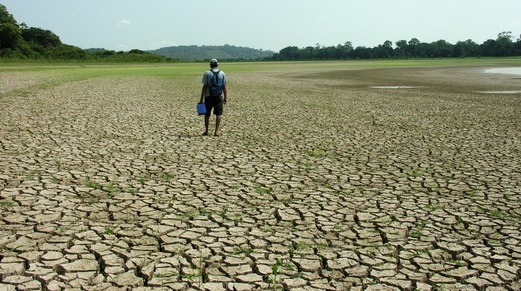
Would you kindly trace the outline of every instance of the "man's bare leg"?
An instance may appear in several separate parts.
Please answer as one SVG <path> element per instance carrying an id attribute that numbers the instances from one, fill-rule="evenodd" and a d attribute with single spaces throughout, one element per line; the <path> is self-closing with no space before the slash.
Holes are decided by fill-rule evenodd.
<path id="1" fill-rule="evenodd" d="M 205 133 L 204 131 L 203 135 L 208 135 L 208 130 L 209 126 L 210 116 L 206 116 L 205 114 Z"/>
<path id="2" fill-rule="evenodd" d="M 216 116 L 216 120 L 215 131 L 214 136 L 218 136 L 219 134 L 219 129 L 221 121 L 222 116 Z"/>

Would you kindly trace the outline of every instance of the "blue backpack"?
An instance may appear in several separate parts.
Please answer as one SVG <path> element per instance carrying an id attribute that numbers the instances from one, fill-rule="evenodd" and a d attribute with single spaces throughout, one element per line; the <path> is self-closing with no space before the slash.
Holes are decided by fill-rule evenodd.
<path id="1" fill-rule="evenodd" d="M 224 78 L 223 76 L 219 74 L 221 70 L 214 71 L 212 70 L 213 75 L 210 81 L 209 88 L 210 96 L 215 97 L 221 96 L 223 92 L 224 82 Z"/>

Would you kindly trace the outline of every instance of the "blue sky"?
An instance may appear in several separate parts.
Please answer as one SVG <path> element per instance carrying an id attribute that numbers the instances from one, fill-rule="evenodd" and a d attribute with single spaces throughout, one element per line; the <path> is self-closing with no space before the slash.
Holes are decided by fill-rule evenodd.
<path id="1" fill-rule="evenodd" d="M 521 33 L 521 0 L 366 0 L 222 0 L 218 1 L 204 0 L 60 0 L 0 0 L 19 23 L 50 30 L 57 34 L 63 42 L 83 48 L 103 48 L 117 50 L 143 49 L 147 50 L 176 45 L 220 45 L 227 44 L 276 51 L 291 45 L 301 47 L 314 46 L 318 43 L 326 46 L 342 44 L 350 40 L 354 46 L 373 47 L 387 40 L 394 42 L 402 39 L 409 40 L 414 37 L 423 42 L 430 42 L 442 39 L 452 43 L 462 40 L 471 39 L 480 44 L 487 39 L 495 39 L 498 33 L 509 30 L 517 38 Z"/>

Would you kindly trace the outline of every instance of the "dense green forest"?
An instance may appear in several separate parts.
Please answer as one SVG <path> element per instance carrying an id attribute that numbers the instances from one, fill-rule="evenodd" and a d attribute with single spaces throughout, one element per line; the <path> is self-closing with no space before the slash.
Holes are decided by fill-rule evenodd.
<path id="1" fill-rule="evenodd" d="M 429 43 L 420 42 L 417 38 L 413 38 L 409 41 L 403 40 L 396 41 L 394 49 L 392 41 L 387 40 L 382 44 L 372 48 L 360 46 L 354 48 L 351 42 L 347 42 L 343 45 L 331 46 L 328 47 L 318 44 L 314 47 L 299 48 L 294 46 L 289 46 L 283 49 L 278 53 L 273 55 L 269 60 L 326 60 L 349 59 L 380 59 L 403 58 L 439 58 L 462 57 L 492 57 L 521 56 L 521 36 L 514 43 L 512 33 L 510 31 L 497 34 L 497 39 L 490 39 L 481 44 L 478 44 L 472 40 L 460 41 L 455 44 L 452 44 L 444 40 L 440 40 Z"/>
<path id="2" fill-rule="evenodd" d="M 231 61 L 254 60 L 274 61 L 289 60 L 329 60 L 352 59 L 392 59 L 415 58 L 487 57 L 521 56 L 521 36 L 516 41 L 510 31 L 499 33 L 495 39 L 488 39 L 480 45 L 470 39 L 452 44 L 444 40 L 427 43 L 421 42 L 416 37 L 408 41 L 399 39 L 395 44 L 388 40 L 375 47 L 354 46 L 350 41 L 334 46 L 323 46 L 319 44 L 302 48 L 291 46 L 284 48 L 277 53 L 267 51 L 229 45 L 219 46 L 188 46 L 166 47 L 151 51 L 145 51 L 134 49 L 127 52 L 102 49 L 82 49 L 75 46 L 62 43 L 59 37 L 51 31 L 28 26 L 24 23 L 18 24 L 16 20 L 8 11 L 5 6 L 0 4 L 0 58 L 12 60 L 68 60 L 106 62 L 162 62 L 185 61 L 202 61 L 214 58 Z"/>
<path id="3" fill-rule="evenodd" d="M 271 51 L 267 51 L 244 47 L 239 47 L 230 45 L 218 46 L 197 46 L 194 45 L 190 46 L 178 46 L 166 47 L 155 50 L 149 52 L 164 56 L 168 58 L 177 59 L 183 61 L 189 61 L 208 60 L 214 58 L 225 60 L 233 60 L 237 61 L 246 60 L 260 60 L 269 58 L 275 53 Z"/>

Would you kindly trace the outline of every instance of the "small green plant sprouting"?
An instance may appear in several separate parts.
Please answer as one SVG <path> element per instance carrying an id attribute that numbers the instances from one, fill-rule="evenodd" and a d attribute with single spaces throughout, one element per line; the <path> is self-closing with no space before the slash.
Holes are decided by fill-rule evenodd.
<path id="1" fill-rule="evenodd" d="M 271 280 L 272 288 L 273 290 L 277 290 L 278 286 L 278 276 L 282 270 L 283 261 L 282 260 L 277 258 L 273 266 L 272 267 L 272 273 Z"/>
<path id="2" fill-rule="evenodd" d="M 12 201 L 7 201 L 3 200 L 1 201 L 0 202 L 0 208 L 5 209 L 10 208 L 16 205 L 16 203 Z"/>
<path id="3" fill-rule="evenodd" d="M 102 188 L 102 187 L 99 183 L 89 180 L 91 179 L 86 179 L 83 184 L 87 187 L 90 188 L 98 190 Z"/>
<path id="4" fill-rule="evenodd" d="M 207 257 L 203 257 L 201 256 L 198 261 L 198 265 L 193 267 L 197 268 L 195 269 L 190 269 L 190 272 L 184 272 L 181 274 L 179 274 L 180 277 L 188 280 L 194 283 L 196 278 L 199 280 L 197 282 L 198 286 L 202 286 L 205 280 L 206 268 L 206 261 Z"/>
<path id="5" fill-rule="evenodd" d="M 144 258 L 139 261 L 139 266 L 138 266 L 141 271 L 149 262 L 146 258 Z"/>
<path id="6" fill-rule="evenodd" d="M 477 192 L 478 190 L 474 188 L 471 187 L 471 189 L 465 193 L 470 197 L 475 197 L 477 196 Z"/>
<path id="7" fill-rule="evenodd" d="M 259 194 L 269 194 L 273 193 L 273 188 L 269 187 L 271 188 L 262 187 L 261 185 L 257 184 L 255 187 L 255 191 Z"/>
<path id="8" fill-rule="evenodd" d="M 39 180 L 41 176 L 41 172 L 37 170 L 34 170 L 27 173 L 26 178 L 29 179 L 37 179 Z"/>
<path id="9" fill-rule="evenodd" d="M 271 277 L 270 275 L 272 288 L 273 290 L 282 289 L 282 287 L 278 282 L 278 277 L 284 269 L 293 270 L 293 266 L 289 263 L 286 262 L 282 259 L 276 258 L 275 262 L 272 267 L 272 273 Z"/>
<path id="10" fill-rule="evenodd" d="M 439 205 L 428 204 L 430 205 L 425 206 L 425 208 L 427 211 L 428 212 L 433 212 L 441 208 L 440 207 Z"/>
<path id="11" fill-rule="evenodd" d="M 199 207 L 198 206 L 197 211 L 199 214 L 199 215 L 203 215 L 204 216 L 210 214 L 210 213 L 207 208 L 203 207 Z"/>
<path id="12" fill-rule="evenodd" d="M 228 209 L 229 208 L 225 207 L 219 212 L 219 216 L 223 219 L 225 219 L 227 216 Z"/>
<path id="13" fill-rule="evenodd" d="M 54 158 L 53 159 L 54 163 L 58 166 L 61 166 L 62 162 L 60 159 Z"/>
<path id="14" fill-rule="evenodd" d="M 325 157 L 326 155 L 326 151 L 321 149 L 317 150 L 309 151 L 306 151 L 306 154 L 310 155 L 312 157 L 318 158 Z"/>
<path id="15" fill-rule="evenodd" d="M 141 177 L 137 179 L 139 184 L 144 185 L 145 184 L 147 180 L 145 178 Z"/>
<path id="16" fill-rule="evenodd" d="M 266 226 L 262 229 L 264 232 L 268 232 L 273 234 L 277 231 L 276 230 L 273 226 Z"/>
<path id="17" fill-rule="evenodd" d="M 304 251 L 312 249 L 312 245 L 310 243 L 299 241 L 301 242 L 297 242 L 293 245 L 293 249 L 298 252 L 300 251 Z"/>
<path id="18" fill-rule="evenodd" d="M 68 228 L 62 225 L 58 226 L 55 227 L 55 228 L 57 232 L 62 233 L 66 232 L 68 229 Z"/>
<path id="19" fill-rule="evenodd" d="M 240 222 L 241 223 L 243 219 L 242 215 L 238 214 L 236 214 L 228 218 L 232 221 L 233 221 L 234 225 L 237 226 L 238 226 Z"/>
<path id="20" fill-rule="evenodd" d="M 409 176 L 416 178 L 420 177 L 424 175 L 424 172 L 420 170 L 416 169 L 412 169 L 408 171 L 405 173 Z"/>
<path id="21" fill-rule="evenodd" d="M 423 235 L 423 231 L 426 225 L 426 221 L 424 221 L 422 220 L 417 227 L 410 231 L 409 235 L 412 237 L 417 238 L 421 237 Z"/>
<path id="22" fill-rule="evenodd" d="M 22 245 L 17 245 L 13 247 L 8 247 L 6 246 L 3 248 L 10 252 L 14 252 L 13 253 L 18 251 L 21 247 L 22 249 Z"/>
<path id="23" fill-rule="evenodd" d="M 181 216 L 189 220 L 192 220 L 199 215 L 200 215 L 200 213 L 198 209 L 194 209 L 196 210 L 190 210 L 182 214 Z"/>
<path id="24" fill-rule="evenodd" d="M 206 273 L 206 261 L 207 257 L 201 257 L 203 256 L 199 257 L 199 264 L 198 268 L 199 274 L 199 286 L 201 286 L 202 285 L 204 281 L 204 277 Z"/>
<path id="25" fill-rule="evenodd" d="M 465 222 L 461 216 L 456 216 L 457 225 L 458 224 L 465 225 Z"/>
<path id="26" fill-rule="evenodd" d="M 113 229 L 109 227 L 107 227 L 106 229 L 105 227 L 104 234 L 109 235 L 114 235 L 115 233 L 114 229 Z"/>
<path id="27" fill-rule="evenodd" d="M 173 175 L 169 173 L 166 173 L 162 175 L 161 178 L 162 181 L 167 182 L 171 181 L 174 177 Z"/>
<path id="28" fill-rule="evenodd" d="M 489 213 L 492 217 L 501 219 L 506 217 L 508 215 L 505 212 L 497 209 L 492 209 L 494 210 L 488 210 Z"/>
<path id="29" fill-rule="evenodd" d="M 331 183 L 327 182 L 323 182 L 323 187 L 327 189 L 333 189 L 333 185 Z"/>

